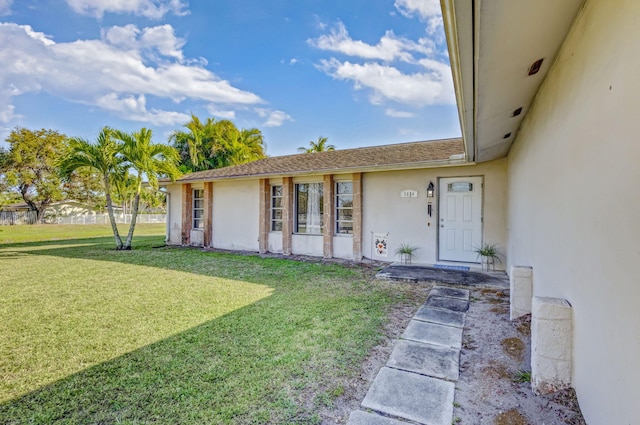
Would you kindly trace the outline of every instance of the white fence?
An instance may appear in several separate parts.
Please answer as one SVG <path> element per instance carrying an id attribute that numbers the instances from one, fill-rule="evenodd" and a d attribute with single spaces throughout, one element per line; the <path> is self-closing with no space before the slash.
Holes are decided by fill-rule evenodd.
<path id="1" fill-rule="evenodd" d="M 91 215 L 86 215 L 59 217 L 54 217 L 47 219 L 47 223 L 64 224 L 78 224 L 82 225 L 97 224 L 110 224 L 108 214 L 95 214 Z M 149 223 L 166 223 L 166 214 L 138 214 L 137 216 L 136 223 L 140 223 L 144 224 Z M 132 214 L 116 214 L 115 217 L 117 223 L 129 224 L 131 222 Z"/>

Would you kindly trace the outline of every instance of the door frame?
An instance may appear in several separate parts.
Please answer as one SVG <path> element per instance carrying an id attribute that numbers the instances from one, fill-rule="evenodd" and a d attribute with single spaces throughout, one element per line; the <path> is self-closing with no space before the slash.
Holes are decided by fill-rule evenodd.
<path id="1" fill-rule="evenodd" d="M 484 208 L 485 202 L 484 179 L 485 181 L 484 175 L 456 175 L 454 176 L 438 176 L 436 184 L 437 189 L 436 204 L 436 224 L 437 222 L 436 254 L 437 262 L 449 262 L 467 264 L 480 264 L 480 260 L 471 263 L 463 261 L 447 260 L 441 259 L 440 254 L 440 240 L 441 236 L 440 217 L 442 195 L 441 186 L 441 181 L 444 179 L 471 178 L 480 178 L 481 184 L 480 203 L 481 201 L 480 210 L 480 244 L 482 244 L 484 240 Z"/>

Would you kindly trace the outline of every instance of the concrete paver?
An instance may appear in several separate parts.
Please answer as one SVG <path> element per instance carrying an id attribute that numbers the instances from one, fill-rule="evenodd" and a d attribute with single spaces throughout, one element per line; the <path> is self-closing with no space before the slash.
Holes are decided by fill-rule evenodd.
<path id="1" fill-rule="evenodd" d="M 461 348 L 462 340 L 462 329 L 454 327 L 414 320 L 411 320 L 404 333 L 402 334 L 402 338 L 419 342 L 439 345 L 454 348 L 459 350 Z"/>
<path id="2" fill-rule="evenodd" d="M 435 286 L 430 292 L 430 296 L 440 296 L 468 300 L 470 292 L 466 289 L 455 288 L 442 286 Z"/>
<path id="3" fill-rule="evenodd" d="M 400 340 L 395 346 L 387 363 L 387 366 L 407 371 L 452 381 L 458 380 L 459 375 L 459 359 L 460 355 L 459 350 L 451 348 L 405 340 Z"/>
<path id="4" fill-rule="evenodd" d="M 437 296 L 432 296 L 430 295 L 427 300 L 426 304 L 427 306 L 443 308 L 448 309 L 454 311 L 462 312 L 466 312 L 469 308 L 469 301 L 454 298 Z"/>
<path id="5" fill-rule="evenodd" d="M 363 408 L 374 410 L 386 414 L 415 421 L 427 425 L 448 425 L 452 423 L 454 394 L 454 383 L 409 372 L 383 367 L 378 374 L 362 403 Z"/>
<path id="6" fill-rule="evenodd" d="M 449 326 L 458 327 L 463 327 L 465 318 L 465 314 L 461 312 L 453 311 L 446 309 L 431 307 L 423 305 L 415 315 L 414 320 L 418 320 L 427 322 L 436 323 Z"/>

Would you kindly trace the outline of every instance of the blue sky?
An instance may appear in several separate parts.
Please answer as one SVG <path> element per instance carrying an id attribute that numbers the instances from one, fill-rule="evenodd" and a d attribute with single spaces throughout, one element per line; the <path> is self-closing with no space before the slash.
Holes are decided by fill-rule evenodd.
<path id="1" fill-rule="evenodd" d="M 4 140 L 13 127 L 52 128 L 69 135 L 93 139 L 105 124 L 128 132 L 144 127 L 153 129 L 155 142 L 166 142 L 170 134 L 189 120 L 189 115 L 232 119 L 241 128 L 257 127 L 264 133 L 269 156 L 288 154 L 323 135 L 338 149 L 460 136 L 460 130 L 438 0 L 119 0 L 0 0 L 0 140 Z"/>

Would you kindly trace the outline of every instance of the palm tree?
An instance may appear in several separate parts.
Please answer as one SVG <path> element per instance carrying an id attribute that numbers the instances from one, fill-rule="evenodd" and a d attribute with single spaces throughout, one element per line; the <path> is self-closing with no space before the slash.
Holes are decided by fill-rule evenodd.
<path id="1" fill-rule="evenodd" d="M 132 133 L 127 133 L 120 131 L 115 131 L 115 137 L 123 142 L 121 152 L 128 165 L 135 170 L 136 174 L 135 194 L 131 221 L 128 234 L 123 249 L 130 250 L 139 208 L 143 177 L 147 178 L 150 186 L 154 189 L 158 187 L 158 177 L 167 176 L 173 180 L 179 176 L 180 172 L 177 166 L 179 158 L 177 152 L 173 147 L 162 144 L 153 144 L 152 139 L 152 131 L 145 128 L 140 130 Z"/>
<path id="2" fill-rule="evenodd" d="M 236 165 L 255 161 L 266 157 L 264 140 L 261 131 L 255 128 L 250 129 L 243 129 L 236 133 L 235 138 L 229 147 L 228 156 L 229 165 Z"/>
<path id="3" fill-rule="evenodd" d="M 94 144 L 83 138 L 69 138 L 69 151 L 65 158 L 61 162 L 60 167 L 62 174 L 68 177 L 75 171 L 79 169 L 91 169 L 99 172 L 103 180 L 107 207 L 110 222 L 114 236 L 117 249 L 123 249 L 123 244 L 117 226 L 114 215 L 111 194 L 111 183 L 114 176 L 125 171 L 122 163 L 122 159 L 118 154 L 121 147 L 113 138 L 113 130 L 108 127 L 104 127 L 99 134 Z"/>
<path id="4" fill-rule="evenodd" d="M 335 145 L 327 144 L 328 140 L 326 137 L 318 137 L 316 142 L 310 140 L 308 148 L 304 147 L 299 147 L 297 152 L 304 153 L 311 153 L 318 152 L 331 151 L 335 150 Z"/>

